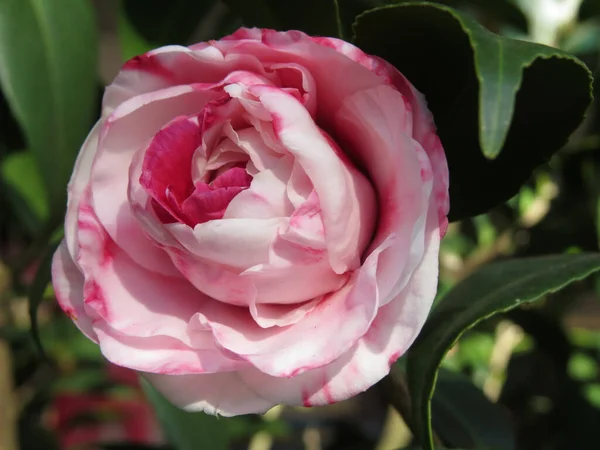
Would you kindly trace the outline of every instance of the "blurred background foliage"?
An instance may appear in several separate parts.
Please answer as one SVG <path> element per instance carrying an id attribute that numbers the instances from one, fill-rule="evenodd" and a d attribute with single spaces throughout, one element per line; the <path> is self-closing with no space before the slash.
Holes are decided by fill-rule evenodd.
<path id="1" fill-rule="evenodd" d="M 298 28 L 316 34 L 352 36 L 351 19 L 366 9 L 394 2 L 378 0 L 338 0 L 342 21 L 339 31 L 332 1 L 225 0 L 0 0 L 0 335 L 0 450 L 170 448 L 275 450 L 279 449 L 334 450 L 370 449 L 389 450 L 414 446 L 410 420 L 404 420 L 393 406 L 402 411 L 404 366 L 404 357 L 394 366 L 392 377 L 352 400 L 320 409 L 275 408 L 263 417 L 215 418 L 176 411 L 147 386 L 140 386 L 133 372 L 110 365 L 57 307 L 48 280 L 48 255 L 61 235 L 67 181 L 80 145 L 99 114 L 102 91 L 127 59 L 163 44 L 185 44 L 217 38 L 245 24 L 278 28 Z M 503 450 L 577 450 L 597 447 L 600 415 L 600 275 L 594 275 L 530 304 L 481 322 L 467 330 L 444 357 L 432 403 L 434 441 L 449 448 L 485 448 Z M 482 215 L 458 214 L 442 244 L 439 298 L 486 263 L 505 258 L 597 251 L 600 241 L 600 102 L 594 102 L 581 126 L 552 158 L 540 166 L 516 194 Z M 600 0 L 449 0 L 436 2 L 452 6 L 502 36 L 541 43 L 573 53 L 597 75 L 600 62 Z M 193 446 L 178 434 L 178 425 L 187 421 L 197 430 Z M 399 43 L 417 47 L 419 42 Z"/>

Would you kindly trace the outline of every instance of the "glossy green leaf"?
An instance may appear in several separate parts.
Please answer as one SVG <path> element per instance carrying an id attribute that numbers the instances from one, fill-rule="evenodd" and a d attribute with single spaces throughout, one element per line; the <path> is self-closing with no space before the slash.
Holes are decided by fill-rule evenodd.
<path id="1" fill-rule="evenodd" d="M 491 402 L 469 379 L 462 375 L 442 369 L 439 374 L 436 389 L 431 402 L 433 427 L 442 440 L 453 447 L 468 448 L 484 448 L 498 450 L 514 450 L 516 446 L 515 434 L 506 412 L 502 407 Z"/>
<path id="2" fill-rule="evenodd" d="M 26 151 L 10 153 L 0 164 L 0 171 L 3 184 L 7 187 L 7 197 L 11 204 L 12 210 L 22 226 L 31 234 L 35 234 L 40 230 L 41 224 L 48 219 L 49 211 L 43 184 L 38 167 L 32 154 Z"/>
<path id="3" fill-rule="evenodd" d="M 203 413 L 189 413 L 174 406 L 141 377 L 140 382 L 145 393 L 155 410 L 165 433 L 174 447 L 178 450 L 225 450 L 229 448 L 230 434 L 228 430 L 227 419 L 208 415 Z"/>
<path id="4" fill-rule="evenodd" d="M 431 402 L 439 366 L 444 356 L 465 331 L 495 314 L 513 309 L 524 303 L 533 301 L 548 293 L 556 291 L 573 282 L 600 270 L 600 254 L 591 254 L 581 253 L 517 259 L 498 262 L 485 266 L 454 287 L 438 304 L 427 321 L 417 340 L 408 353 L 407 368 L 407 377 L 412 399 L 413 419 L 417 434 L 420 440 L 427 449 L 432 449 L 431 412 Z"/>
<path id="5" fill-rule="evenodd" d="M 461 7 L 464 9 L 473 9 L 483 18 L 492 20 L 494 25 L 509 25 L 515 29 L 525 31 L 527 28 L 527 22 L 526 18 L 520 9 L 510 0 L 437 0 L 436 3 L 443 4 L 454 7 Z M 352 26 L 357 16 L 365 11 L 381 6 L 399 3 L 397 0 L 337 0 L 339 7 L 339 13 L 346 40 L 353 36 Z M 415 2 L 418 0 L 410 0 Z"/>
<path id="6" fill-rule="evenodd" d="M 66 188 L 77 152 L 92 124 L 95 112 L 97 44 L 96 27 L 90 2 L 78 0 L 0 0 L 0 84 L 11 108 L 25 133 L 29 148 L 36 159 L 46 189 L 52 212 L 55 216 L 62 216 L 66 198 Z"/>
<path id="7" fill-rule="evenodd" d="M 447 155 L 450 170 L 451 220 L 477 215 L 515 195 L 534 169 L 548 160 L 565 142 L 581 121 L 591 101 L 591 74 L 584 64 L 572 56 L 557 49 L 502 37 L 491 33 L 471 18 L 447 6 L 425 2 L 403 2 L 367 11 L 358 17 L 355 24 L 356 42 L 364 51 L 380 56 L 395 65 L 426 97 Z"/>
<path id="8" fill-rule="evenodd" d="M 153 47 L 178 44 L 182 45 L 190 44 L 190 37 L 198 28 L 203 18 L 216 4 L 217 0 L 131 0 L 122 0 L 122 10 L 123 18 L 131 27 L 128 31 L 131 36 L 139 35 L 141 42 L 145 41 Z"/>
<path id="9" fill-rule="evenodd" d="M 225 0 L 225 3 L 242 17 L 245 26 L 252 26 L 285 30 L 300 30 L 311 35 L 324 36 L 339 36 L 339 25 L 336 4 L 336 0 L 290 0 L 286 1 L 276 0 Z"/>

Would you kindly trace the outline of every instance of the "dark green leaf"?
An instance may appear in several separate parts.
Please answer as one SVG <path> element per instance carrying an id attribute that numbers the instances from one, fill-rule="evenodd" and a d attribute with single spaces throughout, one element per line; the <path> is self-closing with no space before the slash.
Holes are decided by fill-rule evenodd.
<path id="1" fill-rule="evenodd" d="M 118 16 L 118 33 L 121 50 L 122 60 L 126 61 L 138 55 L 144 54 L 156 47 L 156 46 L 147 41 L 133 26 L 122 8 Z"/>
<path id="2" fill-rule="evenodd" d="M 256 27 L 276 29 L 283 29 L 283 28 L 274 12 L 268 4 L 267 0 L 223 0 L 226 5 L 235 13 L 242 18 L 243 25 L 249 27 Z"/>
<path id="3" fill-rule="evenodd" d="M 600 269 L 600 254 L 591 254 L 581 253 L 509 260 L 490 264 L 482 268 L 461 282 L 440 301 L 427 321 L 417 340 L 409 352 L 407 369 L 408 383 L 412 398 L 413 418 L 418 437 L 427 448 L 431 448 L 432 442 L 430 403 L 436 380 L 438 368 L 445 354 L 465 331 L 495 314 L 507 311 L 525 303 L 533 301 L 550 292 L 557 291 L 573 281 L 582 279 Z"/>
<path id="4" fill-rule="evenodd" d="M 154 47 L 165 45 L 179 44 L 183 45 L 188 44 L 191 36 L 198 27 L 202 19 L 216 4 L 217 0 L 146 0 L 142 1 L 136 0 L 122 0 L 124 19 L 131 24 L 132 32 L 137 33 Z"/>
<path id="5" fill-rule="evenodd" d="M 140 382 L 147 397 L 155 409 L 164 431 L 175 448 L 179 450 L 228 450 L 230 436 L 228 432 L 227 419 L 208 415 L 203 413 L 189 413 L 174 406 L 159 393 L 147 382 L 141 377 Z"/>
<path id="6" fill-rule="evenodd" d="M 472 19 L 447 6 L 424 2 L 418 3 L 403 3 L 371 10 L 360 15 L 355 23 L 356 43 L 366 52 L 380 56 L 393 64 L 426 96 L 446 152 L 450 169 L 451 221 L 481 213 L 513 196 L 536 167 L 546 162 L 564 143 L 581 121 L 591 99 L 591 74 L 584 64 L 567 53 L 541 45 L 500 37 L 488 31 Z"/>
<path id="7" fill-rule="evenodd" d="M 311 35 L 322 36 L 339 36 L 339 25 L 336 4 L 336 0 L 225 0 L 224 2 L 242 17 L 244 25 L 283 30 L 301 30 Z"/>
<path id="8" fill-rule="evenodd" d="M 389 1 L 383 0 L 337 0 L 338 12 L 341 30 L 341 34 L 343 38 L 348 40 L 353 36 L 352 25 L 358 15 L 367 10 L 390 3 Z"/>
<path id="9" fill-rule="evenodd" d="M 45 184 L 52 212 L 59 217 L 63 213 L 66 196 L 66 185 L 71 173 L 75 157 L 91 125 L 95 108 L 97 44 L 95 22 L 90 2 L 78 0 L 0 0 L 0 82 L 13 112 L 22 126 L 30 149 L 35 157 Z"/>
<path id="10" fill-rule="evenodd" d="M 584 20 L 593 17 L 600 16 L 600 2 L 597 0 L 583 0 L 579 12 L 579 16 L 578 14 L 580 20 Z"/>
<path id="11" fill-rule="evenodd" d="M 436 3 L 462 8 L 469 7 L 480 16 L 491 21 L 490 25 L 494 26 L 503 25 L 510 25 L 516 29 L 525 31 L 527 28 L 527 22 L 526 18 L 520 9 L 510 0 L 437 0 Z M 371 9 L 381 6 L 399 3 L 397 0 L 338 0 L 341 22 L 345 34 L 345 38 L 349 38 L 353 35 L 352 26 L 356 17 L 365 11 Z M 412 1 L 416 2 L 418 0 L 404 0 L 404 2 L 408 1 Z"/>
<path id="12" fill-rule="evenodd" d="M 501 407 L 493 403 L 467 378 L 462 375 L 446 370 L 441 370 L 438 377 L 436 390 L 433 396 L 431 406 L 433 427 L 442 440 L 453 447 L 476 448 L 487 448 L 497 450 L 514 450 L 516 442 L 513 430 L 506 413 Z"/>
<path id="13" fill-rule="evenodd" d="M 37 317 L 37 310 L 44 297 L 47 288 L 51 280 L 51 267 L 53 254 L 58 246 L 59 242 L 54 242 L 47 250 L 39 264 L 34 280 L 29 289 L 29 312 L 31 327 L 31 333 L 37 348 L 41 356 L 45 358 L 44 348 L 40 338 Z"/>
<path id="14" fill-rule="evenodd" d="M 11 203 L 12 209 L 22 225 L 32 234 L 36 234 L 40 229 L 41 224 L 49 218 L 49 212 L 42 180 L 39 171 L 38 167 L 32 154 L 26 151 L 11 153 L 2 161 L 0 169 L 2 181 L 8 188 L 8 199 Z"/>

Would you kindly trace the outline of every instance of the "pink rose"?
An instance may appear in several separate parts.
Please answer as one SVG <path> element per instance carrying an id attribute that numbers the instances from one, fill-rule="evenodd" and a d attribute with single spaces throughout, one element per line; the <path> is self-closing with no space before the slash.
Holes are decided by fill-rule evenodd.
<path id="1" fill-rule="evenodd" d="M 113 363 L 141 371 L 152 384 L 178 406 L 227 416 L 264 411 L 276 404 L 321 405 L 343 400 L 367 389 L 387 374 L 392 363 L 410 347 L 427 316 L 436 292 L 439 242 L 447 226 L 448 172 L 445 157 L 424 99 L 393 66 L 338 39 L 310 37 L 300 32 L 242 29 L 221 40 L 184 47 L 163 47 L 128 61 L 104 95 L 102 116 L 82 148 L 71 179 L 64 241 L 54 257 L 53 276 L 57 299 L 64 310 Z"/>

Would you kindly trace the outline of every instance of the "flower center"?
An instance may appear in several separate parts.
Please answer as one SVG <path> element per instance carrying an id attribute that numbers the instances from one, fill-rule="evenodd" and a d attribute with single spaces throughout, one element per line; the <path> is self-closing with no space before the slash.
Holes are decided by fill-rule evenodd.
<path id="1" fill-rule="evenodd" d="M 202 144 L 198 121 L 192 118 L 179 118 L 160 131 L 155 137 L 145 152 L 140 183 L 152 197 L 152 205 L 159 219 L 164 223 L 180 222 L 193 227 L 204 222 L 223 218 L 226 208 L 235 196 L 249 187 L 253 177 L 247 173 L 244 162 L 237 161 L 226 163 L 207 171 L 201 179 L 194 182 L 191 171 L 194 154 Z"/>

